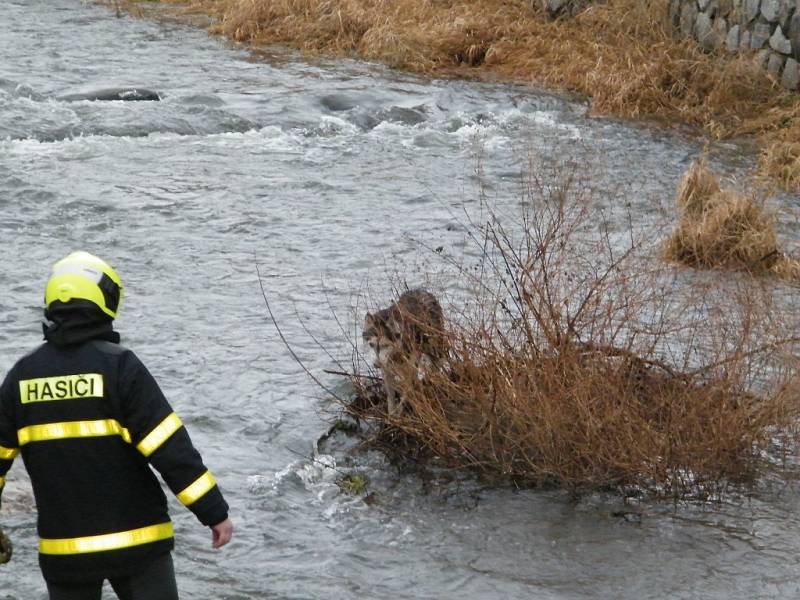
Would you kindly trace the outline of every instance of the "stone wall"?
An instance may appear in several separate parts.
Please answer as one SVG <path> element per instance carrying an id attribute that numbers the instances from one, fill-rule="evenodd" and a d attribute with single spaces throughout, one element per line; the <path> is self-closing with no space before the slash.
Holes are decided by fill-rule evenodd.
<path id="1" fill-rule="evenodd" d="M 747 50 L 755 53 L 758 61 L 788 89 L 797 90 L 800 86 L 800 0 L 669 0 L 669 10 L 673 23 L 683 34 L 695 38 L 705 49 L 725 48 L 732 53 Z"/>

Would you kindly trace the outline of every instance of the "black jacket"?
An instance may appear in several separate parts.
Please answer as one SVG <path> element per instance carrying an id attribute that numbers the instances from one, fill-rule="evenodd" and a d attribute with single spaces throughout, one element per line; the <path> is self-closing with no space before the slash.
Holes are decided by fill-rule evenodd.
<path id="1" fill-rule="evenodd" d="M 40 564 L 45 578 L 54 581 L 92 580 L 136 573 L 149 560 L 173 548 L 172 528 L 167 510 L 166 499 L 150 465 L 157 469 L 169 487 L 203 524 L 211 527 L 227 518 L 228 505 L 192 443 L 187 432 L 161 392 L 155 380 L 133 352 L 109 340 L 114 337 L 98 335 L 91 339 L 69 344 L 46 342 L 16 363 L 0 388 L 0 492 L 14 456 L 20 452 L 31 479 L 38 510 L 38 531 L 40 538 Z"/>

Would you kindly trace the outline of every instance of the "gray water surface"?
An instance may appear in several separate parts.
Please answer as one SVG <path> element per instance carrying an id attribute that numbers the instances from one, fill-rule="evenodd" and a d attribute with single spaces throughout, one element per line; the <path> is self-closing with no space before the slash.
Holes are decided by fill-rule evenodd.
<path id="1" fill-rule="evenodd" d="M 40 304 L 49 265 L 75 248 L 105 256 L 122 274 L 128 293 L 117 326 L 124 340 L 154 372 L 224 490 L 237 526 L 236 539 L 222 551 L 211 551 L 209 534 L 173 499 L 171 506 L 177 529 L 176 565 L 182 597 L 203 599 L 482 598 L 800 598 L 800 496 L 791 488 L 713 507 L 646 507 L 641 522 L 612 516 L 619 499 L 596 497 L 573 503 L 561 492 L 486 490 L 470 479 L 429 490 L 415 476 L 399 474 L 376 454 L 361 455 L 353 467 L 334 452 L 311 459 L 314 445 L 336 408 L 290 358 L 265 313 L 256 264 L 279 322 L 307 366 L 334 387 L 338 380 L 321 372 L 336 365 L 305 333 L 299 319 L 337 356 L 349 357 L 333 314 L 350 326 L 357 293 L 367 285 L 380 297 L 389 294 L 389 274 L 398 269 L 415 284 L 421 244 L 457 254 L 464 249 L 457 217 L 478 204 L 476 172 L 481 171 L 484 191 L 501 205 L 514 206 L 527 151 L 569 151 L 580 164 L 602 163 L 605 178 L 597 184 L 630 204 L 635 227 L 649 227 L 672 201 L 677 180 L 701 149 L 700 141 L 657 129 L 587 117 L 584 104 L 519 87 L 421 79 L 356 61 L 308 62 L 286 51 L 252 54 L 192 28 L 134 20 L 77 0 L 6 0 L 0 9 L 0 231 L 5 257 L 0 274 L 0 374 L 40 340 Z M 0 598 L 26 600 L 45 597 L 36 559 L 35 508 L 20 460 L 8 478 L 0 520 L 17 544 L 14 562 L 0 568 Z M 62 102 L 57 96 L 117 85 L 140 85 L 160 92 L 162 103 Z M 377 500 L 372 506 L 338 491 L 337 477 L 354 467 L 368 474 Z M 719 166 L 736 175 L 752 160 L 735 144 L 718 149 Z"/>

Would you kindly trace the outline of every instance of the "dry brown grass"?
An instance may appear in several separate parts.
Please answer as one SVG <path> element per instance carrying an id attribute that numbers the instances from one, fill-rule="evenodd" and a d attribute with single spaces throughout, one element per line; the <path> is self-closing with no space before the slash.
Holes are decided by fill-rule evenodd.
<path id="1" fill-rule="evenodd" d="M 699 268 L 728 268 L 745 270 L 757 274 L 771 272 L 786 280 L 799 282 L 800 263 L 784 254 L 780 249 L 775 228 L 775 215 L 764 207 L 753 195 L 747 195 L 732 189 L 723 189 L 714 173 L 701 160 L 692 165 L 685 175 L 679 187 L 677 205 L 680 212 L 680 223 L 666 244 L 665 255 L 668 260 Z"/>
<path id="2" fill-rule="evenodd" d="M 485 474 L 512 479 L 519 483 L 552 484 L 580 491 L 632 485 L 660 495 L 683 497 L 697 493 L 718 495 L 729 482 L 753 479 L 759 467 L 759 452 L 769 447 L 774 425 L 787 425 L 796 414 L 795 400 L 785 393 L 765 399 L 743 392 L 741 382 L 727 378 L 694 378 L 665 371 L 635 356 L 612 358 L 619 350 L 587 351 L 555 349 L 539 354 L 517 351 L 505 354 L 473 339 L 451 357 L 451 371 L 422 383 L 410 372 L 401 390 L 411 408 L 403 417 L 389 417 L 383 412 L 380 388 L 360 389 L 360 396 L 371 395 L 371 404 L 354 409 L 358 416 L 389 421 L 391 426 L 377 442 L 401 461 L 420 454 L 420 446 L 452 467 L 477 469 Z M 396 447 L 397 431 L 406 435 L 402 446 Z"/>
<path id="3" fill-rule="evenodd" d="M 758 66 L 752 54 L 733 57 L 724 52 L 706 54 L 693 42 L 676 37 L 668 20 L 666 0 L 609 0 L 596 2 L 572 18 L 552 20 L 531 0 L 231 0 L 166 0 L 194 14 L 205 13 L 214 18 L 213 30 L 234 40 L 256 44 L 285 44 L 315 53 L 354 55 L 416 72 L 521 81 L 590 96 L 594 113 L 688 123 L 720 138 L 753 133 L 761 137 L 765 149 L 763 169 L 783 185 L 796 190 L 800 184 L 800 164 L 796 142 L 800 111 L 799 95 L 785 91 Z M 134 0 L 99 0 L 124 5 L 140 11 L 143 3 Z"/>
<path id="4" fill-rule="evenodd" d="M 781 432 L 793 435 L 800 409 L 794 378 L 796 365 L 788 350 L 798 340 L 787 336 L 766 290 L 750 281 L 681 289 L 670 278 L 669 271 L 644 259 L 637 241 L 621 242 L 596 226 L 604 217 L 589 210 L 590 192 L 570 175 L 554 182 L 534 174 L 527 183 L 522 212 L 517 218 L 490 212 L 471 223 L 471 238 L 484 256 L 478 265 L 457 270 L 459 282 L 474 291 L 472 296 L 448 308 L 449 359 L 420 378 L 416 364 L 399 362 L 392 371 L 408 409 L 400 415 L 387 415 L 383 388 L 361 372 L 359 351 L 352 379 L 357 394 L 348 409 L 359 416 L 385 423 L 374 441 L 401 462 L 432 455 L 440 458 L 439 463 L 525 483 L 559 485 L 575 491 L 633 485 L 646 492 L 673 497 L 720 495 L 731 482 L 752 483 Z M 717 189 L 701 170 L 689 175 L 696 188 Z M 695 201 L 686 193 L 687 207 Z"/>
<path id="5" fill-rule="evenodd" d="M 777 182 L 782 188 L 790 190 L 800 190 L 800 121 L 795 118 L 790 121 L 791 125 L 766 139 L 761 158 L 761 170 L 767 174 L 772 180 Z"/>
<path id="6" fill-rule="evenodd" d="M 669 260 L 700 268 L 723 267 L 746 269 L 755 272 L 768 270 L 777 260 L 780 255 L 773 217 L 754 198 L 731 189 L 722 189 L 717 178 L 701 160 L 691 166 L 681 182 L 678 193 L 677 204 L 681 214 L 680 223 L 667 244 L 666 255 Z"/>

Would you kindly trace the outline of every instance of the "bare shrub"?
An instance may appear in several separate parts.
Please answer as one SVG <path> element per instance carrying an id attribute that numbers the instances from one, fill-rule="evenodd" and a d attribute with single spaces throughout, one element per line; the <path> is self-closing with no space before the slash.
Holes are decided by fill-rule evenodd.
<path id="1" fill-rule="evenodd" d="M 561 168 L 548 176 L 540 164 L 533 164 L 525 185 L 519 214 L 501 214 L 486 204 L 483 218 L 469 222 L 469 235 L 481 256 L 474 266 L 457 261 L 456 278 L 470 293 L 449 304 L 446 331 L 449 351 L 439 367 L 421 373 L 415 360 L 393 369 L 394 383 L 407 408 L 402 414 L 388 414 L 378 372 L 364 372 L 358 347 L 352 379 L 357 394 L 348 411 L 384 424 L 373 441 L 402 462 L 436 455 L 443 464 L 526 483 L 562 485 L 574 491 L 632 485 L 659 495 L 682 497 L 693 494 L 719 496 L 731 482 L 751 482 L 778 432 L 791 432 L 799 407 L 790 383 L 796 369 L 788 351 L 792 343 L 772 306 L 769 290 L 749 278 L 700 286 L 679 286 L 673 270 L 659 262 L 656 249 L 638 240 L 631 231 L 613 234 L 601 215 L 590 209 L 592 193 L 574 170 Z M 698 177 L 711 190 L 710 179 Z"/>

